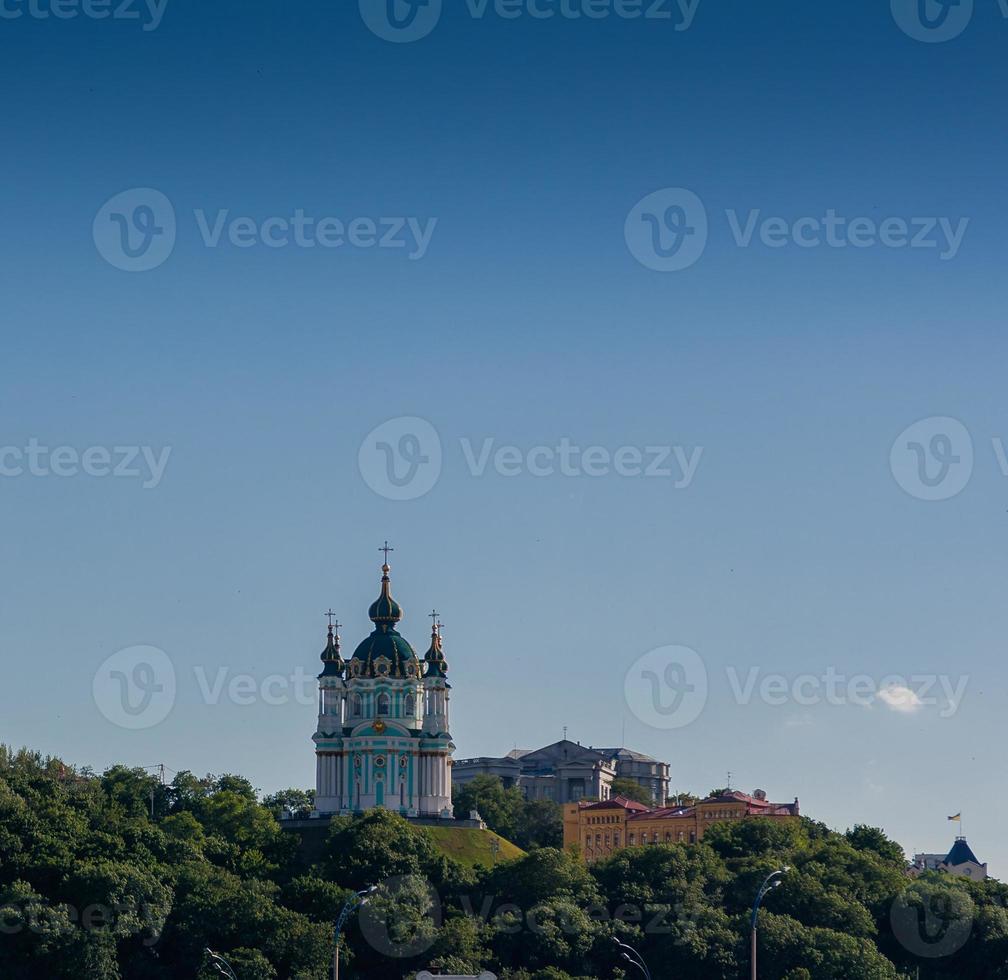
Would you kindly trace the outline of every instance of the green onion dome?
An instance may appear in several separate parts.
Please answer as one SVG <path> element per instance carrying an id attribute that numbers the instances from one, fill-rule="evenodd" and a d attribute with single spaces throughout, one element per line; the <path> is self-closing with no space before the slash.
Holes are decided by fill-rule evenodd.
<path id="1" fill-rule="evenodd" d="M 420 661 L 409 642 L 396 631 L 395 626 L 402 618 L 402 609 L 390 594 L 389 566 L 385 563 L 382 567 L 381 595 L 369 608 L 369 616 L 376 628 L 356 649 L 348 665 L 349 677 L 386 677 L 406 679 L 419 679 L 421 672 Z"/>
<path id="2" fill-rule="evenodd" d="M 448 665 L 443 653 L 440 632 L 440 623 L 436 623 L 432 628 L 431 645 L 424 657 L 425 669 L 424 676 L 429 677 L 435 676 L 443 678 L 447 676 Z"/>
<path id="3" fill-rule="evenodd" d="M 377 600 L 370 606 L 368 616 L 377 626 L 385 625 L 393 626 L 401 620 L 403 616 L 402 610 L 398 603 L 392 598 L 390 592 L 389 566 L 386 562 L 382 567 L 381 594 Z"/>
<path id="4" fill-rule="evenodd" d="M 319 677 L 341 677 L 345 668 L 345 664 L 340 654 L 340 643 L 338 633 L 334 633 L 334 628 L 330 624 L 327 644 L 321 655 L 324 667 Z"/>

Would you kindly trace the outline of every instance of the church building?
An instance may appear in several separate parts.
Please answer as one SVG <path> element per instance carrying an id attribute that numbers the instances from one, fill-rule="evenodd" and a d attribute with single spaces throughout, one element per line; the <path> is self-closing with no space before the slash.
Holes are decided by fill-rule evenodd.
<path id="1" fill-rule="evenodd" d="M 321 655 L 323 669 L 319 677 L 318 727 L 313 737 L 316 756 L 316 796 L 314 816 L 360 813 L 376 807 L 385 807 L 407 817 L 452 819 L 452 754 L 455 748 L 450 732 L 448 667 L 442 648 L 441 623 L 434 612 L 430 645 L 422 661 L 397 628 L 404 611 L 391 595 L 387 544 L 379 596 L 367 612 L 374 628 L 346 661 L 341 655 L 339 625 L 330 623 L 327 644 Z"/>

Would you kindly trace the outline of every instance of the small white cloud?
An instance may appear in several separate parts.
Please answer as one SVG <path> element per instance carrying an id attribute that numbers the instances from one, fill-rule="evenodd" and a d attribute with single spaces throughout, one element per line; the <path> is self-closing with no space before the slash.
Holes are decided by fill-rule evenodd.
<path id="1" fill-rule="evenodd" d="M 913 713 L 923 707 L 923 703 L 913 690 L 903 685 L 890 684 L 880 690 L 878 696 L 892 710 L 904 713 Z"/>

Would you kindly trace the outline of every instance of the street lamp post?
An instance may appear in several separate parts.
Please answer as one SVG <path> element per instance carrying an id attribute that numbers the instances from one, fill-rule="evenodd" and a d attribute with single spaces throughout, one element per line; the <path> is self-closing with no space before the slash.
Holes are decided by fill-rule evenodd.
<path id="1" fill-rule="evenodd" d="M 639 952 L 627 944 L 614 937 L 614 941 L 619 949 L 622 957 L 625 960 L 641 972 L 644 976 L 646 980 L 652 980 L 648 966 Z"/>
<path id="2" fill-rule="evenodd" d="M 210 959 L 217 972 L 229 980 L 237 980 L 235 973 L 226 959 L 220 954 L 206 947 L 205 952 Z"/>
<path id="3" fill-rule="evenodd" d="M 366 903 L 367 897 L 376 890 L 378 886 L 371 886 L 357 892 L 346 902 L 334 927 L 333 972 L 333 980 L 339 980 L 339 955 L 340 935 L 349 917 L 355 909 Z"/>
<path id="4" fill-rule="evenodd" d="M 782 869 L 772 872 L 763 882 L 754 901 L 751 918 L 751 980 L 757 980 L 757 929 L 759 908 L 766 894 L 780 885 L 782 876 L 789 870 L 789 866 L 784 866 Z"/>

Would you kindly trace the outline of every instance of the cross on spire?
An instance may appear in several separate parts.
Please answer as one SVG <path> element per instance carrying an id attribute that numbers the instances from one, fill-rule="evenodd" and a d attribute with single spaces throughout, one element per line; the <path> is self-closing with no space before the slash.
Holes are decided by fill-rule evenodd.
<path id="1" fill-rule="evenodd" d="M 388 556 L 389 552 L 396 550 L 389 545 L 386 538 L 384 545 L 378 550 L 384 552 L 385 559 L 384 564 L 388 565 Z"/>
<path id="2" fill-rule="evenodd" d="M 334 619 L 336 615 L 331 608 L 328 611 L 325 615 L 328 618 L 330 630 L 334 627 Z M 335 627 L 338 629 L 340 625 L 337 620 Z"/>
<path id="3" fill-rule="evenodd" d="M 435 627 L 439 625 L 439 613 L 435 610 L 428 614 L 429 618 L 432 618 L 433 624 Z"/>

